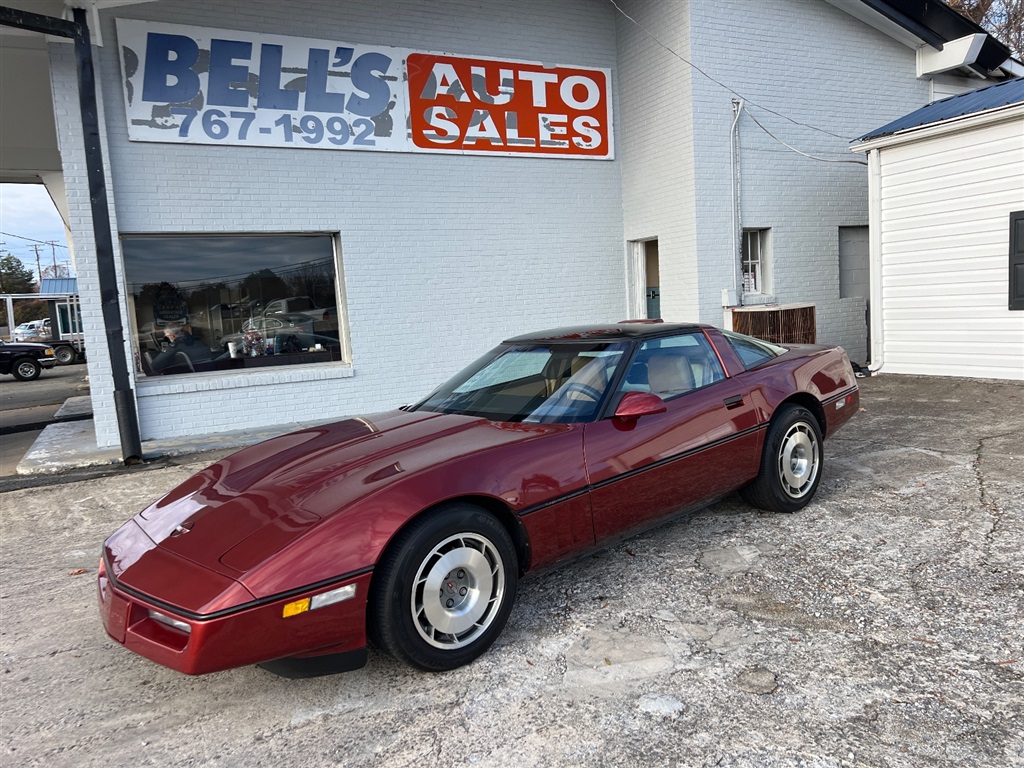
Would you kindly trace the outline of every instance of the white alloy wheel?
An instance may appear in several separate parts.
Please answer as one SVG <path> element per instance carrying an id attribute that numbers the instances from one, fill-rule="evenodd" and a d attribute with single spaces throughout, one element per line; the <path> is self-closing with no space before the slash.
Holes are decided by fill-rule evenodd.
<path id="1" fill-rule="evenodd" d="M 505 586 L 505 575 L 502 561 L 493 543 L 484 536 L 474 533 L 462 533 L 450 537 L 439 543 L 420 564 L 410 597 L 410 607 L 416 629 L 422 638 L 433 647 L 446 650 L 464 647 L 484 633 L 494 620 L 501 605 Z"/>
<path id="2" fill-rule="evenodd" d="M 779 480 L 785 493 L 792 498 L 798 499 L 805 495 L 813 487 L 819 468 L 819 453 L 817 436 L 809 424 L 799 420 L 789 428 L 781 442 L 778 459 Z"/>

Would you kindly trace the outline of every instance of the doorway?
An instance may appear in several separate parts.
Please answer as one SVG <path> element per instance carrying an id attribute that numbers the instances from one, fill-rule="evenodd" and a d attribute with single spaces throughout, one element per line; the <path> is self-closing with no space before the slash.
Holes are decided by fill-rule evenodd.
<path id="1" fill-rule="evenodd" d="M 865 302 L 864 332 L 867 358 L 870 358 L 870 292 L 869 269 L 869 228 L 865 226 L 840 226 L 839 231 L 839 268 L 840 298 L 862 298 Z"/>
<path id="2" fill-rule="evenodd" d="M 661 319 L 660 263 L 658 238 L 629 241 L 629 299 L 628 316 L 637 319 Z"/>

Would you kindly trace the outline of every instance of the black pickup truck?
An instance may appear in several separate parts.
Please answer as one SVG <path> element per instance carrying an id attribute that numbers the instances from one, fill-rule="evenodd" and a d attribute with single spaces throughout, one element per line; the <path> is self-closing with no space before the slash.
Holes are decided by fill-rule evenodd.
<path id="1" fill-rule="evenodd" d="M 28 343 L 10 343 L 0 340 L 0 374 L 10 374 L 19 380 L 33 380 L 39 377 L 43 368 L 49 369 L 54 367 L 57 363 L 54 349 L 46 344 Z"/>

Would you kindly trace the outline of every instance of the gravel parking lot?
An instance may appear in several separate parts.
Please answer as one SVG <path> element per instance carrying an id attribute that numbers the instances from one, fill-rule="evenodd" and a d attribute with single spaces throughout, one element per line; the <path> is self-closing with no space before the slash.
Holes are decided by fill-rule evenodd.
<path id="1" fill-rule="evenodd" d="M 101 540 L 118 524 L 203 465 L 190 463 L 3 493 L 0 580 L 0 763 L 5 766 L 647 766 L 1024 766 L 1024 385 L 1009 383 L 885 376 L 862 381 L 862 413 L 826 444 L 826 474 L 814 504 L 792 516 L 754 512 L 736 497 L 524 584 L 508 627 L 493 649 L 470 667 L 439 675 L 414 672 L 373 651 L 366 669 L 338 676 L 290 682 L 253 667 L 190 679 L 137 657 L 108 641 L 96 616 L 94 574 Z"/>

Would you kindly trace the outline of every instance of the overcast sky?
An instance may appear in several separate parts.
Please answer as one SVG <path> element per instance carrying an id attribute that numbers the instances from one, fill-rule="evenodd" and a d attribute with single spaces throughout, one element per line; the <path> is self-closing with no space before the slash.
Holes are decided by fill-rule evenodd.
<path id="1" fill-rule="evenodd" d="M 36 268 L 36 256 L 32 246 L 38 244 L 32 241 L 56 241 L 59 245 L 55 248 L 57 263 L 70 261 L 63 223 L 43 184 L 0 184 L 0 244 L 0 254 L 10 253 L 20 258 L 38 279 Z M 52 265 L 54 251 L 50 245 L 40 245 L 39 258 L 43 267 Z"/>

